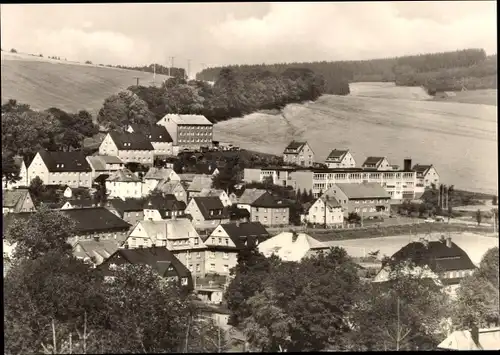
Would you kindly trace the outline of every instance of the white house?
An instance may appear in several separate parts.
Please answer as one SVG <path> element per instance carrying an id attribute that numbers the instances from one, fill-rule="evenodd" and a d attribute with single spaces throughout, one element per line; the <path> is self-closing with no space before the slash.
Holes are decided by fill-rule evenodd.
<path id="1" fill-rule="evenodd" d="M 156 195 L 149 197 L 144 206 L 144 220 L 148 220 L 155 221 L 167 219 L 173 219 L 185 217 L 186 204 L 182 201 L 177 200 L 174 196 L 170 195 Z"/>
<path id="2" fill-rule="evenodd" d="M 148 125 L 130 124 L 126 130 L 130 133 L 140 133 L 146 136 L 146 138 L 150 141 L 154 148 L 154 156 L 168 156 L 173 155 L 173 141 L 170 135 L 164 126 L 156 125 Z"/>
<path id="3" fill-rule="evenodd" d="M 222 223 L 229 223 L 230 219 L 229 212 L 218 197 L 193 197 L 189 202 L 186 209 L 187 214 L 191 215 L 193 224 L 197 229 L 211 229 Z"/>
<path id="4" fill-rule="evenodd" d="M 106 180 L 106 189 L 110 197 L 116 197 L 124 199 L 127 198 L 140 198 L 143 196 L 142 189 L 142 180 L 129 170 L 127 169 L 123 169 L 115 172 Z"/>
<path id="5" fill-rule="evenodd" d="M 158 168 L 152 167 L 146 174 L 143 179 L 144 183 L 143 190 L 144 195 L 146 195 L 157 187 L 160 181 L 180 181 L 180 177 L 175 172 L 173 169 L 165 168 Z"/>
<path id="6" fill-rule="evenodd" d="M 160 192 L 165 195 L 174 195 L 178 201 L 182 201 L 187 204 L 187 192 L 186 190 L 180 181 L 173 181 L 161 180 L 156 187 L 156 190 Z"/>
<path id="7" fill-rule="evenodd" d="M 365 169 L 386 170 L 393 170 L 393 168 L 385 157 L 368 157 L 362 165 L 362 168 Z"/>
<path id="8" fill-rule="evenodd" d="M 28 182 L 38 176 L 43 181 L 45 185 L 67 185 L 71 187 L 83 187 L 90 188 L 92 185 L 92 170 L 83 153 L 79 151 L 68 152 L 54 151 L 56 152 L 40 150 L 36 155 L 28 168 Z"/>
<path id="9" fill-rule="evenodd" d="M 325 225 L 325 217 L 326 219 L 326 225 L 336 227 L 342 227 L 344 220 L 344 215 L 343 211 L 342 206 L 334 197 L 329 195 L 325 193 L 312 204 L 308 211 L 306 215 L 306 221 L 313 224 L 318 224 Z"/>
<path id="10" fill-rule="evenodd" d="M 154 147 L 145 135 L 139 133 L 119 132 L 114 131 L 108 133 L 99 147 L 99 154 L 104 155 L 117 156 L 125 163 L 133 162 L 145 165 L 153 165 L 154 161 Z"/>
<path id="11" fill-rule="evenodd" d="M 221 201 L 224 206 L 228 207 L 232 205 L 233 204 L 231 200 L 227 194 L 224 190 L 220 189 L 203 188 L 200 192 L 199 195 L 200 197 L 213 196 L 218 197 Z"/>
<path id="12" fill-rule="evenodd" d="M 254 189 L 246 189 L 237 200 L 237 207 L 243 209 L 247 209 L 250 213 L 251 211 L 251 204 L 252 204 L 258 199 L 266 193 L 266 190 L 252 188 Z"/>
<path id="13" fill-rule="evenodd" d="M 92 170 L 92 180 L 103 174 L 107 174 L 109 175 L 118 170 L 124 168 L 124 164 L 122 160 L 116 156 L 109 156 L 104 155 L 100 156 L 87 156 L 86 158 Z"/>
<path id="14" fill-rule="evenodd" d="M 268 257 L 275 255 L 284 261 L 293 261 L 300 262 L 303 258 L 314 255 L 320 251 L 325 251 L 329 249 L 329 247 L 310 236 L 303 233 L 287 232 L 283 232 L 259 244 L 258 247 L 259 252 Z"/>
<path id="15" fill-rule="evenodd" d="M 430 187 L 433 183 L 437 188 L 439 185 L 439 175 L 433 165 L 424 165 L 416 164 L 411 170 L 416 171 L 417 175 L 417 187 L 424 188 L 424 189 Z"/>
<path id="16" fill-rule="evenodd" d="M 292 141 L 285 149 L 283 153 L 283 159 L 285 163 L 294 164 L 296 165 L 309 167 L 313 165 L 314 161 L 314 153 L 308 143 L 304 142 Z"/>
<path id="17" fill-rule="evenodd" d="M 339 150 L 335 149 L 330 152 L 325 162 L 328 168 L 354 168 L 356 165 L 355 161 L 352 155 L 349 150 Z"/>

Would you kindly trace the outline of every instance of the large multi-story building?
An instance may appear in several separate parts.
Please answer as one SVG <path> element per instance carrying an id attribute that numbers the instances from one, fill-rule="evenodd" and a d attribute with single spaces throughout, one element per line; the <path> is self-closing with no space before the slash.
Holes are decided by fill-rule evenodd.
<path id="1" fill-rule="evenodd" d="M 139 163 L 145 165 L 153 165 L 154 159 L 154 147 L 145 135 L 138 133 L 120 132 L 114 131 L 108 133 L 99 147 L 99 155 L 105 155 L 118 156 L 123 163 Z"/>
<path id="2" fill-rule="evenodd" d="M 260 182 L 269 176 L 273 179 L 274 184 L 285 186 L 290 186 L 296 190 L 301 190 L 312 191 L 314 198 L 319 197 L 320 193 L 325 191 L 335 184 L 340 183 L 352 183 L 377 182 L 388 192 L 392 199 L 396 200 L 409 199 L 414 199 L 415 195 L 424 191 L 424 186 L 417 186 L 417 172 L 411 169 L 411 159 L 406 159 L 404 163 L 404 168 L 397 170 L 382 170 L 363 168 L 339 169 L 323 169 L 317 168 L 307 169 L 283 167 L 269 168 L 261 169 L 257 168 L 251 169 L 244 169 L 244 182 Z"/>
<path id="3" fill-rule="evenodd" d="M 38 176 L 42 180 L 45 185 L 67 185 L 71 187 L 83 187 L 90 188 L 92 185 L 92 170 L 84 154 L 79 151 L 68 152 L 40 150 L 36 155 L 28 168 L 28 182 Z"/>
<path id="4" fill-rule="evenodd" d="M 292 141 L 285 149 L 283 153 L 283 159 L 285 163 L 298 165 L 299 166 L 304 166 L 308 167 L 313 165 L 314 161 L 314 153 L 308 143 L 304 142 Z"/>
<path id="5" fill-rule="evenodd" d="M 213 138 L 213 125 L 204 115 L 189 115 L 167 114 L 157 122 L 157 124 L 165 127 L 173 140 L 173 145 L 178 147 L 180 149 L 197 149 L 203 146 L 211 146 Z"/>

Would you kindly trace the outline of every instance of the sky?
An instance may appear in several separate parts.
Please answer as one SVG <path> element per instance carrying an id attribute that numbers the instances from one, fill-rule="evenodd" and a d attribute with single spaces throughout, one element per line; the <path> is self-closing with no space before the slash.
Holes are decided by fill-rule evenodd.
<path id="1" fill-rule="evenodd" d="M 496 1 L 442 1 L 408 2 L 267 3 L 245 2 L 241 3 L 65 4 L 1 4 L 1 45 L 4 50 L 14 48 L 23 53 L 41 53 L 45 56 L 58 56 L 70 60 L 87 61 L 100 64 L 143 65 L 155 62 L 164 65 L 171 65 L 170 57 L 174 56 L 174 66 L 187 68 L 190 59 L 190 76 L 205 67 L 233 64 L 250 64 L 315 61 L 359 60 L 471 48 L 484 48 L 488 54 L 496 54 Z"/>

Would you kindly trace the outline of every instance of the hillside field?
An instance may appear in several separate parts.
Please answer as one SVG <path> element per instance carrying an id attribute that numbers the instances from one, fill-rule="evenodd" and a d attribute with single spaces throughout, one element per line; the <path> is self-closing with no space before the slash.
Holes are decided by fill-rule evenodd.
<path id="1" fill-rule="evenodd" d="M 391 164 L 403 165 L 403 158 L 411 157 L 414 163 L 434 164 L 443 183 L 452 184 L 459 189 L 496 194 L 498 174 L 497 139 L 497 119 L 496 106 L 473 104 L 427 101 L 425 96 L 420 100 L 400 98 L 415 96 L 415 88 L 410 88 L 410 95 L 403 95 L 399 86 L 395 95 L 377 93 L 377 97 L 362 96 L 369 92 L 377 91 L 369 84 L 353 84 L 353 95 L 345 96 L 326 95 L 314 102 L 288 105 L 283 111 L 284 117 L 280 114 L 256 113 L 216 124 L 214 128 L 214 139 L 235 144 L 242 148 L 280 155 L 290 140 L 307 140 L 315 153 L 316 161 L 323 161 L 332 149 L 349 148 L 359 166 L 367 156 L 387 156 Z M 389 85 L 386 90 L 392 90 Z"/>
<path id="2" fill-rule="evenodd" d="M 52 107 L 56 107 L 69 112 L 75 112 L 84 108 L 95 115 L 101 107 L 106 97 L 137 83 L 135 77 L 139 77 L 140 84 L 152 83 L 154 77 L 151 73 L 61 61 L 24 55 L 1 52 L 1 98 L 3 103 L 10 99 L 15 99 L 19 102 L 29 104 L 33 109 L 42 110 Z M 156 75 L 156 81 L 159 82 L 169 77 L 161 75 Z"/>

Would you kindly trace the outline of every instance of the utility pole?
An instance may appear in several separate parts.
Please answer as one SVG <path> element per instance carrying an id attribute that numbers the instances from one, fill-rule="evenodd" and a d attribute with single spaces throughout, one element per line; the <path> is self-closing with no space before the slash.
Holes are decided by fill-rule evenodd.
<path id="1" fill-rule="evenodd" d="M 133 77 L 136 79 L 136 86 L 139 86 L 139 79 L 141 78 L 137 77 Z"/>
<path id="2" fill-rule="evenodd" d="M 191 59 L 188 59 L 187 62 L 188 63 L 187 67 L 187 71 L 186 76 L 187 76 L 187 80 L 189 80 L 190 76 L 190 67 Z"/>
<path id="3" fill-rule="evenodd" d="M 396 345 L 396 351 L 399 351 L 400 333 L 400 300 L 398 295 L 397 300 L 397 326 Z"/>
<path id="4" fill-rule="evenodd" d="M 172 74 L 174 66 L 174 61 L 175 57 L 173 55 L 171 58 L 171 65 L 170 74 L 172 77 Z"/>

